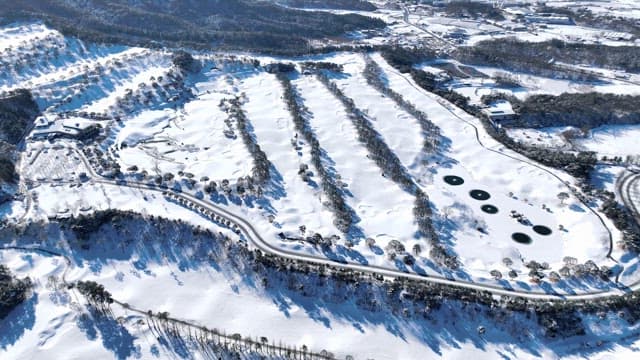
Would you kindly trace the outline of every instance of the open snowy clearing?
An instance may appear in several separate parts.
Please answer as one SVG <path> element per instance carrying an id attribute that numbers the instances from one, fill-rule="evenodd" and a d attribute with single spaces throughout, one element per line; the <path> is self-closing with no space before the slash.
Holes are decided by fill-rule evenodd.
<path id="1" fill-rule="evenodd" d="M 545 171 L 509 157 L 493 152 L 481 147 L 470 124 L 456 117 L 431 96 L 426 96 L 411 80 L 401 76 L 378 56 L 373 56 L 386 72 L 391 87 L 429 115 L 430 119 L 440 127 L 450 146 L 437 166 L 433 166 L 433 181 L 428 193 L 441 214 L 453 212 L 454 222 L 446 230 L 453 233 L 456 253 L 469 260 L 463 263 L 486 268 L 499 267 L 499 261 L 505 256 L 557 263 L 564 256 L 569 255 L 585 259 L 589 258 L 603 261 L 607 253 L 608 243 L 606 230 L 595 215 L 589 211 L 573 197 L 563 207 L 557 197 L 558 193 L 567 191 L 566 185 Z M 492 197 L 490 202 L 500 210 L 496 215 L 484 215 L 478 208 L 481 203 L 469 198 L 468 192 L 472 189 L 481 189 L 489 192 Z M 508 216 L 511 210 L 524 214 L 533 224 L 543 224 L 554 231 L 550 237 L 537 235 Z M 481 140 L 489 149 L 501 151 L 519 160 L 520 156 L 504 149 L 482 131 L 481 125 L 477 123 Z M 512 241 L 511 234 L 515 231 L 523 232 L 535 238 L 532 244 L 523 246 Z M 457 175 L 465 180 L 464 187 L 459 190 L 445 183 L 442 179 L 446 175 Z M 479 234 L 476 228 L 485 224 L 490 236 Z M 566 181 L 572 181 L 567 174 L 556 174 Z M 476 246 L 483 247 L 482 253 L 475 252 Z M 566 231 L 557 231 L 559 225 L 563 225 Z M 548 210 L 541 209 L 543 203 Z"/>

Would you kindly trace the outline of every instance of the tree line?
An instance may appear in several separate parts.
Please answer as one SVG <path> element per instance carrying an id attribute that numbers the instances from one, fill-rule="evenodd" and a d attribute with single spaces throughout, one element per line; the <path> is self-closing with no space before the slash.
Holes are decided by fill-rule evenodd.
<path id="1" fill-rule="evenodd" d="M 495 296 L 488 292 L 446 284 L 432 283 L 400 277 L 386 281 L 382 276 L 339 267 L 328 264 L 319 264 L 303 260 L 286 259 L 275 255 L 262 253 L 259 249 L 250 250 L 245 243 L 222 234 L 215 234 L 210 229 L 194 228 L 180 220 L 169 220 L 152 217 L 146 219 L 131 212 L 120 212 L 120 216 L 113 217 L 110 226 L 120 232 L 133 227 L 146 227 L 162 234 L 174 234 L 177 241 L 174 246 L 193 248 L 189 256 L 195 260 L 220 261 L 255 279 L 255 283 L 267 290 L 271 288 L 288 289 L 310 298 L 330 303 L 343 303 L 345 298 L 351 299 L 359 309 L 370 312 L 387 311 L 408 318 L 429 318 L 434 311 L 453 302 L 457 302 L 474 311 L 483 311 L 487 319 L 498 324 L 517 313 L 536 316 L 536 321 L 549 337 L 567 337 L 584 332 L 583 316 L 591 315 L 612 314 L 622 317 L 632 324 L 640 321 L 640 292 L 631 291 L 615 296 L 577 301 L 529 299 L 515 296 Z M 90 286 L 95 289 L 95 298 L 103 298 L 108 303 L 110 296 L 101 291 L 100 286 Z M 129 234 L 119 241 L 127 243 L 137 235 Z M 63 224 L 69 220 L 62 220 Z"/>
<path id="2" fill-rule="evenodd" d="M 242 103 L 240 97 L 236 97 L 231 99 L 222 99 L 219 106 L 228 114 L 229 118 L 235 120 L 240 136 L 248 151 L 251 155 L 253 159 L 252 177 L 254 182 L 262 186 L 266 181 L 270 179 L 270 171 L 273 166 L 268 159 L 266 154 L 260 147 L 254 134 L 250 122 L 242 108 Z"/>
<path id="3" fill-rule="evenodd" d="M 586 63 L 594 66 L 636 72 L 640 71 L 640 48 L 633 46 L 613 46 L 598 44 L 571 43 L 556 39 L 543 42 L 528 42 L 513 38 L 502 38 L 478 42 L 473 46 L 459 48 L 452 56 L 463 63 L 492 66 L 550 77 L 565 77 L 577 80 L 594 80 L 593 76 L 588 74 L 557 67 L 554 62 L 561 62 L 573 64 L 581 64 Z"/>
<path id="4" fill-rule="evenodd" d="M 432 223 L 432 211 L 430 202 L 427 195 L 417 186 L 394 152 L 390 149 L 381 136 L 375 129 L 363 111 L 356 106 L 353 100 L 344 94 L 340 88 L 323 73 L 318 73 L 317 77 L 325 86 L 343 105 L 358 134 L 358 139 L 369 152 L 369 158 L 373 160 L 382 172 L 382 176 L 389 178 L 407 192 L 415 197 L 413 212 L 421 234 L 430 246 L 432 259 L 440 264 L 455 269 L 460 265 L 456 256 L 450 252 L 440 243 L 438 235 Z"/>
<path id="5" fill-rule="evenodd" d="M 587 93 L 565 93 L 558 95 L 537 94 L 529 96 L 523 100 L 506 94 L 499 94 L 486 95 L 481 98 L 482 102 L 487 104 L 499 99 L 509 100 L 517 116 L 516 120 L 507 126 L 512 127 L 518 127 L 537 128 L 557 126 L 572 126 L 582 128 L 592 128 L 605 125 L 640 124 L 640 96 L 610 94 L 594 92 Z"/>
<path id="6" fill-rule="evenodd" d="M 322 187 L 334 216 L 334 224 L 342 233 L 349 233 L 356 222 L 354 216 L 354 212 L 346 202 L 344 192 L 341 187 L 336 184 L 335 169 L 328 169 L 323 160 L 327 153 L 322 149 L 315 133 L 309 124 L 307 117 L 309 112 L 302 102 L 299 95 L 293 86 L 287 74 L 283 73 L 279 73 L 277 77 L 284 89 L 283 97 L 290 113 L 297 133 L 301 135 L 310 147 L 311 160 L 320 177 Z"/>

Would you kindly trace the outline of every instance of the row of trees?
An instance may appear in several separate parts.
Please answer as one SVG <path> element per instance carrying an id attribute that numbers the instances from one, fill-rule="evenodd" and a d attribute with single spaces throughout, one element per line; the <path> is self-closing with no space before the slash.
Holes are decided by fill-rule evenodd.
<path id="1" fill-rule="evenodd" d="M 266 154 L 260 147 L 253 133 L 251 124 L 242 107 L 242 103 L 240 97 L 236 97 L 231 99 L 222 99 L 219 106 L 226 111 L 230 118 L 236 121 L 237 127 L 243 142 L 247 148 L 253 159 L 252 177 L 256 184 L 263 185 L 266 181 L 270 179 L 270 171 L 272 164 L 268 159 Z"/>
<path id="2" fill-rule="evenodd" d="M 379 65 L 369 57 L 367 55 L 364 75 L 368 84 L 380 92 L 392 99 L 398 106 L 411 115 L 419 122 L 423 133 L 424 141 L 422 150 L 424 154 L 431 154 L 436 150 L 440 143 L 441 134 L 439 127 L 429 120 L 427 114 L 418 109 L 410 102 L 405 100 L 403 96 L 392 89 L 388 85 L 388 81 L 382 80 L 385 76 Z"/>
<path id="3" fill-rule="evenodd" d="M 371 58 L 367 56 L 364 74 L 368 84 L 393 100 L 402 109 L 413 116 L 420 124 L 424 137 L 423 148 L 422 150 L 425 155 L 434 153 L 437 149 L 440 143 L 441 135 L 439 127 L 429 120 L 427 115 L 418 109 L 401 95 L 389 87 L 382 69 Z M 459 262 L 456 256 L 446 249 L 447 248 L 438 242 L 438 238 L 432 223 L 432 219 L 433 215 L 428 195 L 418 188 L 415 190 L 415 198 L 413 213 L 419 228 L 421 232 L 429 241 L 431 248 L 429 255 L 433 260 L 450 268 L 454 269 L 459 267 Z"/>
<path id="4" fill-rule="evenodd" d="M 381 136 L 374 128 L 367 116 L 357 107 L 352 99 L 348 97 L 324 74 L 320 73 L 318 77 L 331 93 L 339 99 L 345 108 L 358 134 L 359 141 L 366 147 L 369 153 L 369 158 L 373 160 L 383 172 L 383 176 L 388 177 L 406 191 L 415 197 L 413 212 L 422 235 L 432 247 L 433 259 L 441 265 L 457 269 L 458 263 L 457 257 L 449 252 L 440 244 L 438 235 L 433 225 L 431 205 L 428 196 L 415 183 L 394 152 L 390 149 Z"/>
<path id="5" fill-rule="evenodd" d="M 328 169 L 322 158 L 327 155 L 320 145 L 315 133 L 310 126 L 307 119 L 309 112 L 302 102 L 291 82 L 286 74 L 280 73 L 278 78 L 284 89 L 283 97 L 293 120 L 296 130 L 304 139 L 311 148 L 310 152 L 312 164 L 317 171 L 321 181 L 321 185 L 334 216 L 334 226 L 344 233 L 349 233 L 355 222 L 353 209 L 350 208 L 346 202 L 344 192 L 341 187 L 336 183 L 335 169 Z"/>

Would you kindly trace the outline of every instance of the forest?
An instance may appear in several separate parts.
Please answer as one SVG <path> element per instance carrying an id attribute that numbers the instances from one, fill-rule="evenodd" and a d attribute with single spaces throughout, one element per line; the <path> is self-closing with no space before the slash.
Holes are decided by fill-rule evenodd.
<path id="1" fill-rule="evenodd" d="M 481 101 L 488 103 L 499 98 L 509 100 L 519 119 L 509 126 L 517 127 L 538 128 L 557 126 L 572 126 L 587 129 L 605 125 L 640 124 L 640 96 L 608 94 L 604 93 L 591 92 L 589 93 L 564 93 L 556 96 L 543 94 L 529 96 L 524 100 L 520 100 L 514 97 L 503 94 L 495 94 L 491 96 L 484 96 Z"/>
<path id="2" fill-rule="evenodd" d="M 636 72 L 640 71 L 640 48 L 632 46 L 610 46 L 598 44 L 569 43 L 556 39 L 543 42 L 528 42 L 519 40 L 515 38 L 504 38 L 482 41 L 470 47 L 460 47 L 453 56 L 463 63 L 492 66 L 550 77 L 566 77 L 580 79 L 587 79 L 588 75 L 577 72 L 572 73 L 563 68 L 555 66 L 556 61 L 573 64 L 587 64 L 592 66 Z"/>
<path id="3" fill-rule="evenodd" d="M 16 307 L 26 300 L 28 297 L 31 286 L 31 281 L 29 278 L 21 279 L 16 278 L 5 265 L 0 264 L 0 319 L 4 318 Z"/>
<path id="4" fill-rule="evenodd" d="M 38 107 L 29 91 L 24 89 L 19 89 L 10 93 L 0 96 L 0 185 L 4 182 L 12 182 L 16 177 L 14 165 L 15 157 L 15 145 L 21 141 L 26 131 L 33 122 L 39 111 Z M 0 196 L 1 199 L 5 196 Z"/>
<path id="5" fill-rule="evenodd" d="M 75 2 L 56 0 L 14 1 L 5 5 L 3 21 L 7 23 L 22 20 L 40 20 L 70 36 L 76 36 L 86 41 L 162 47 L 185 47 L 205 49 L 244 50 L 287 55 L 303 54 L 309 51 L 309 40 L 341 35 L 353 30 L 380 28 L 385 26 L 384 21 L 355 14 L 338 15 L 325 12 L 299 10 L 283 7 L 273 3 L 242 0 L 209 1 L 205 0 L 183 1 L 172 0 L 163 2 L 115 0 L 102 1 L 94 0 Z"/>

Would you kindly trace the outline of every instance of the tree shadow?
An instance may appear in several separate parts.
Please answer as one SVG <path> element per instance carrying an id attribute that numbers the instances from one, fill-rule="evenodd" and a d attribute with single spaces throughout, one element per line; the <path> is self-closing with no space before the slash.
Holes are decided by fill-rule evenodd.
<path id="1" fill-rule="evenodd" d="M 34 293 L 31 297 L 26 300 L 11 311 L 4 319 L 0 320 L 0 349 L 5 349 L 14 344 L 24 335 L 25 331 L 33 329 L 36 320 L 35 315 L 35 308 L 38 303 L 38 294 Z"/>

